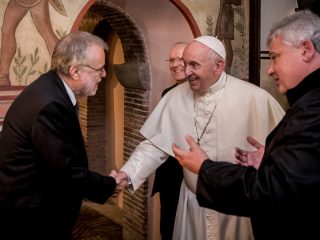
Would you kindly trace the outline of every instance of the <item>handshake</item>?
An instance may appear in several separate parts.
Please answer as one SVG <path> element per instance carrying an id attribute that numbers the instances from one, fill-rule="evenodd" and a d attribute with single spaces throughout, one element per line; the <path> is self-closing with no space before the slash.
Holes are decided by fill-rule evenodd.
<path id="1" fill-rule="evenodd" d="M 115 179 L 116 183 L 117 184 L 114 192 L 112 196 L 113 198 L 117 197 L 124 189 L 129 187 L 129 178 L 126 172 L 122 171 L 117 172 L 116 170 L 112 170 L 110 174 L 108 175 Z"/>

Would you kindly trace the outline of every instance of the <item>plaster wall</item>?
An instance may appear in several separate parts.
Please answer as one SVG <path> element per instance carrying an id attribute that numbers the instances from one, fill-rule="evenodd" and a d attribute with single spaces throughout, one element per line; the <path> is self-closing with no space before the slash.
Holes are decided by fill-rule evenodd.
<path id="1" fill-rule="evenodd" d="M 266 39 L 269 32 L 274 22 L 279 20 L 286 15 L 291 13 L 294 12 L 295 8 L 297 8 L 297 1 L 295 0 L 278 0 L 276 4 L 275 5 L 273 1 L 267 0 L 261 0 L 261 33 L 260 40 L 261 38 L 260 45 L 261 51 L 267 51 L 266 44 Z"/>

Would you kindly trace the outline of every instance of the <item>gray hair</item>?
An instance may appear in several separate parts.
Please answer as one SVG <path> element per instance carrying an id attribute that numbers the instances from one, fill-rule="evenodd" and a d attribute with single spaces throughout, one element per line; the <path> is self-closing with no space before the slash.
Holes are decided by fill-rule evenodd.
<path id="1" fill-rule="evenodd" d="M 276 37 L 281 36 L 285 44 L 289 46 L 293 46 L 298 47 L 302 42 L 306 40 L 310 40 L 313 44 L 318 53 L 320 50 L 320 17 L 308 10 L 304 11 L 299 11 L 287 16 L 280 21 L 274 24 L 268 36 L 267 41 L 267 46 L 269 46 L 272 40 Z"/>
<path id="2" fill-rule="evenodd" d="M 73 66 L 87 64 L 88 58 L 90 53 L 87 51 L 90 46 L 95 45 L 99 46 L 107 51 L 108 49 L 107 45 L 100 37 L 90 34 L 92 33 L 79 31 L 77 32 L 73 32 L 61 38 L 56 45 L 53 52 L 51 62 L 51 69 L 63 75 L 68 76 L 70 67 Z"/>

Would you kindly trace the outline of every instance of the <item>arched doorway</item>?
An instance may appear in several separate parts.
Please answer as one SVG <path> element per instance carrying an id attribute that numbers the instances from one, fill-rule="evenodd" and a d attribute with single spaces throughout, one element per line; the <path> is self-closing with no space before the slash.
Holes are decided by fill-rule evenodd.
<path id="1" fill-rule="evenodd" d="M 110 48 L 108 61 L 107 78 L 99 84 L 99 89 L 96 95 L 87 99 L 83 102 L 81 119 L 89 156 L 90 166 L 93 170 L 106 174 L 112 169 L 119 167 L 128 159 L 135 148 L 143 139 L 139 131 L 155 104 L 153 100 L 157 91 L 161 93 L 162 89 L 156 90 L 158 82 L 159 74 L 165 76 L 163 71 L 159 69 L 159 65 L 165 64 L 165 57 L 160 57 L 152 50 L 161 43 L 158 38 L 153 38 L 150 28 L 146 29 L 137 24 L 137 19 L 133 19 L 126 10 L 116 4 L 97 1 L 96 3 L 86 9 L 77 26 L 74 26 L 74 30 L 80 29 L 92 32 L 102 37 L 108 44 Z M 117 200 L 116 205 L 123 209 L 123 233 L 124 239 L 157 239 L 152 231 L 154 214 L 157 207 L 154 207 L 149 193 L 153 182 L 146 181 L 134 194 L 124 191 L 123 200 Z M 173 21 L 177 18 L 183 22 L 184 26 L 174 26 L 179 29 L 188 29 L 186 33 L 176 35 L 182 36 L 181 40 L 187 41 L 194 38 L 186 20 L 182 17 L 181 12 L 166 0 L 167 6 L 161 10 L 167 15 L 169 5 L 171 13 L 174 9 L 175 13 Z M 170 41 L 171 32 L 165 29 L 169 43 L 165 43 L 170 47 L 174 42 Z M 154 17 L 151 21 L 158 21 L 162 25 L 163 18 L 155 19 Z M 118 86 L 119 92 L 112 91 Z M 147 0 L 143 0 L 144 4 L 148 6 Z M 170 75 L 166 65 L 166 74 Z M 159 29 L 160 33 L 165 30 Z M 119 120 L 115 120 L 117 115 Z"/>

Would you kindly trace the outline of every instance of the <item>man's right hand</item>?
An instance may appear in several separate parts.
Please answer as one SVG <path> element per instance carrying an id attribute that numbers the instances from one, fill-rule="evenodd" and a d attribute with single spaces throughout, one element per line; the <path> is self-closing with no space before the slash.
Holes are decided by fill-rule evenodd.
<path id="1" fill-rule="evenodd" d="M 114 177 L 117 185 L 113 195 L 114 198 L 118 196 L 124 189 L 128 187 L 128 175 L 123 171 L 116 172 L 116 170 L 112 170 L 110 174 L 108 175 Z"/>
<path id="2" fill-rule="evenodd" d="M 126 188 L 128 187 L 128 183 L 129 179 L 127 173 L 123 171 L 119 171 L 116 176 L 116 178 L 115 176 L 116 182 L 117 184 L 122 186 Z"/>
<path id="3" fill-rule="evenodd" d="M 172 145 L 173 151 L 175 155 L 175 157 L 179 162 L 182 166 L 186 168 L 192 172 L 198 174 L 201 166 L 204 160 L 208 159 L 208 157 L 204 150 L 202 149 L 190 135 L 186 135 L 186 140 L 190 148 L 190 150 L 189 151 L 185 151 L 181 149 L 175 144 Z"/>

